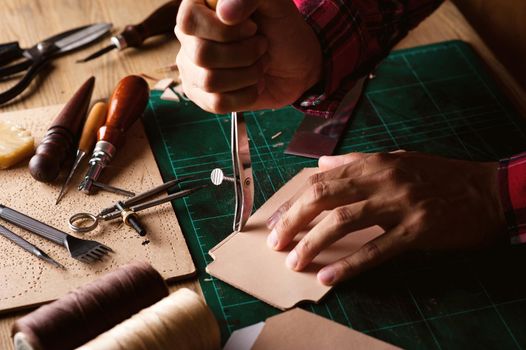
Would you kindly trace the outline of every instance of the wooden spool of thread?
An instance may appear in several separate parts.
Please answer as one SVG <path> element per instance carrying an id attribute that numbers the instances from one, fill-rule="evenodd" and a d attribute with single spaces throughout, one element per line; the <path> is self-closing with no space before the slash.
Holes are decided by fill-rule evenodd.
<path id="1" fill-rule="evenodd" d="M 76 348 L 116 325 L 142 309 L 155 303 L 169 294 L 168 289 L 161 275 L 149 264 L 136 262 L 122 267 L 110 273 L 105 275 L 93 282 L 71 292 L 51 304 L 45 305 L 16 321 L 12 328 L 15 350 L 63 350 Z"/>
<path id="2" fill-rule="evenodd" d="M 183 288 L 148 308 L 143 310 L 137 314 L 94 339 L 76 350 L 186 350 L 214 350 L 220 348 L 220 333 L 218 325 L 211 311 L 200 297 L 193 291 Z"/>

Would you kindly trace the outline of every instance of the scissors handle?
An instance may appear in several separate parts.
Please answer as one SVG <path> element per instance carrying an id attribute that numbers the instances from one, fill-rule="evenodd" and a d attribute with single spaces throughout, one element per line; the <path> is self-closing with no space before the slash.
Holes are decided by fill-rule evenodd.
<path id="1" fill-rule="evenodd" d="M 0 67 L 0 78 L 5 78 L 28 69 L 29 68 L 30 68 L 33 63 L 31 60 L 27 59 L 23 61 L 22 62 L 4 67 Z"/>
<path id="2" fill-rule="evenodd" d="M 29 85 L 36 76 L 41 69 L 49 62 L 49 59 L 40 59 L 35 61 L 28 61 L 29 69 L 19 82 L 4 92 L 0 93 L 0 105 L 5 103 L 11 100 L 22 93 Z"/>
<path id="3" fill-rule="evenodd" d="M 0 44 L 0 66 L 3 66 L 23 56 L 23 51 L 20 47 L 18 42 L 8 42 L 10 43 Z"/>

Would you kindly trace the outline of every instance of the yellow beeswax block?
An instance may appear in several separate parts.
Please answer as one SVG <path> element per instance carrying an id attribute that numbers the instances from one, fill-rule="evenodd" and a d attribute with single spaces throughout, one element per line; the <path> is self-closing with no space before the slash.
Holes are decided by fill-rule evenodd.
<path id="1" fill-rule="evenodd" d="M 29 131 L 21 127 L 15 125 L 8 122 L 0 121 L 0 169 L 6 169 L 26 158 L 33 154 L 34 148 L 34 139 Z"/>

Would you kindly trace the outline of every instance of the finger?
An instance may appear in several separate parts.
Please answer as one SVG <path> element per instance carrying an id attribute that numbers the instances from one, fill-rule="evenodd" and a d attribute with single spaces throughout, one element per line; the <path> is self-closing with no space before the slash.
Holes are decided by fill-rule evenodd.
<path id="1" fill-rule="evenodd" d="M 304 193 L 304 189 L 301 189 L 295 193 L 289 200 L 284 203 L 271 215 L 267 221 L 267 226 L 269 229 L 273 229 L 280 219 L 282 215 L 286 213 L 290 208 Z M 322 177 L 321 173 L 316 173 L 310 177 L 307 181 L 308 186 L 310 184 L 311 186 L 318 182 L 322 181 Z M 271 233 L 272 238 L 268 238 L 268 242 L 269 247 L 273 247 L 277 241 L 277 234 L 272 232 Z"/>
<path id="2" fill-rule="evenodd" d="M 401 156 L 389 153 L 353 153 L 348 156 L 349 163 L 336 167 L 321 173 L 324 180 L 336 179 L 341 178 L 355 177 L 374 174 L 393 166 L 393 161 Z"/>
<path id="3" fill-rule="evenodd" d="M 176 27 L 175 31 L 178 38 L 181 43 L 181 49 L 191 62 L 198 66 L 205 68 L 232 68 L 247 67 L 254 64 L 266 53 L 268 45 L 267 39 L 263 35 L 258 35 L 239 41 L 232 43 L 220 43 L 191 36 L 182 32 Z"/>
<path id="4" fill-rule="evenodd" d="M 259 5 L 260 0 L 221 0 L 217 5 L 217 14 L 220 20 L 226 24 L 233 25 L 240 23 L 249 18 L 256 10 Z"/>
<path id="5" fill-rule="evenodd" d="M 282 215 L 287 212 L 300 195 L 301 194 L 299 191 L 298 193 L 282 204 L 267 220 L 266 224 L 267 228 L 272 229 L 273 229 L 278 222 Z M 272 241 L 267 244 L 271 247 L 276 246 L 277 236 L 273 236 L 273 238 L 268 239 Z"/>
<path id="6" fill-rule="evenodd" d="M 183 77 L 182 82 L 183 89 L 186 95 L 194 102 L 203 109 L 211 113 L 224 114 L 234 111 L 243 110 L 251 110 L 259 94 L 257 85 L 246 87 L 238 90 L 221 93 L 209 93 L 193 86 L 188 86 Z"/>
<path id="7" fill-rule="evenodd" d="M 355 231 L 378 225 L 384 227 L 389 227 L 398 217 L 397 211 L 390 206 L 386 206 L 384 202 L 371 200 L 364 201 L 339 207 L 333 210 L 320 222 L 305 235 L 289 254 L 286 260 L 287 266 L 294 270 L 300 271 L 310 264 L 317 255 L 332 244 L 347 235 Z"/>
<path id="8" fill-rule="evenodd" d="M 290 207 L 286 212 L 282 214 L 279 221 L 275 226 L 268 238 L 268 245 L 272 248 L 279 250 L 287 246 L 297 234 L 307 227 L 321 212 L 332 209 L 363 200 L 372 192 L 376 190 L 374 179 L 370 178 L 359 178 L 348 180 L 340 180 L 323 182 L 318 182 L 310 186 Z"/>
<path id="9" fill-rule="evenodd" d="M 307 186 L 312 186 L 320 182 L 326 181 L 337 180 L 349 177 L 360 177 L 363 171 L 363 166 L 359 166 L 357 163 L 356 166 L 350 167 L 347 169 L 339 168 L 338 172 L 331 173 L 327 172 L 320 172 L 316 173 L 309 177 L 307 181 Z M 304 192 L 304 190 L 300 190 L 282 207 L 281 207 L 268 219 L 267 223 L 267 227 L 271 229 L 278 223 L 280 218 Z M 276 233 L 270 240 L 274 242 L 277 238 Z"/>
<path id="10" fill-rule="evenodd" d="M 356 153 L 351 153 L 343 155 L 331 156 L 324 156 L 320 157 L 318 162 L 318 166 L 320 170 L 325 171 L 359 160 L 366 157 L 371 154 L 363 153 L 354 152 Z"/>
<path id="11" fill-rule="evenodd" d="M 256 85 L 264 78 L 265 69 L 268 65 L 268 56 L 263 56 L 257 63 L 251 66 L 247 67 L 232 69 L 206 69 L 195 65 L 187 59 L 178 60 L 177 64 L 180 70 L 183 71 L 185 76 L 192 76 L 188 82 L 195 87 L 205 92 L 214 93 L 220 93 L 234 91 L 244 88 Z"/>
<path id="12" fill-rule="evenodd" d="M 354 152 L 349 154 L 333 156 L 323 156 L 319 158 L 318 165 L 321 171 L 328 171 L 332 169 L 358 161 L 363 160 L 372 156 L 379 156 L 381 153 L 364 153 Z M 405 153 L 405 150 L 401 149 L 389 152 L 389 154 L 396 154 Z"/>
<path id="13" fill-rule="evenodd" d="M 291 197 L 278 208 L 267 220 L 266 224 L 269 229 L 272 229 L 276 225 L 283 214 L 287 212 L 290 208 L 304 193 L 304 189 L 300 189 Z M 315 176 L 311 176 L 307 182 L 313 184 L 318 181 Z M 268 244 L 271 246 L 273 245 Z"/>
<path id="14" fill-rule="evenodd" d="M 409 245 L 407 241 L 402 238 L 403 234 L 403 229 L 399 226 L 391 231 L 387 232 L 362 246 L 358 251 L 323 268 L 318 272 L 317 277 L 322 284 L 329 285 L 333 285 L 357 275 L 364 271 L 368 270 L 397 255 L 409 249 Z"/>
<path id="15" fill-rule="evenodd" d="M 185 34 L 198 37 L 204 39 L 220 42 L 230 42 L 237 41 L 248 38 L 256 34 L 257 26 L 252 20 L 246 20 L 234 25 L 228 25 L 224 23 L 217 17 L 216 13 L 201 1 L 183 1 L 179 9 L 176 22 L 176 30 Z"/>

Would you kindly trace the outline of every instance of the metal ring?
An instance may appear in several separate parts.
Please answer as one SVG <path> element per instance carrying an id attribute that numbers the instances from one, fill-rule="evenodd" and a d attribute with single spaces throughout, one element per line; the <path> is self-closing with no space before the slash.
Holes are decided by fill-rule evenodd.
<path id="1" fill-rule="evenodd" d="M 74 232 L 83 233 L 89 232 L 95 229 L 98 225 L 98 221 L 99 221 L 98 217 L 92 214 L 88 213 L 77 213 L 70 217 L 68 222 L 70 229 L 74 231 Z M 87 222 L 91 222 L 91 224 L 87 226 L 80 226 L 75 223 L 80 221 Z"/>
<path id="2" fill-rule="evenodd" d="M 126 208 L 121 211 L 121 215 L 124 223 L 130 226 L 129 222 L 128 220 L 129 216 L 134 214 L 134 212 L 128 208 Z"/>

